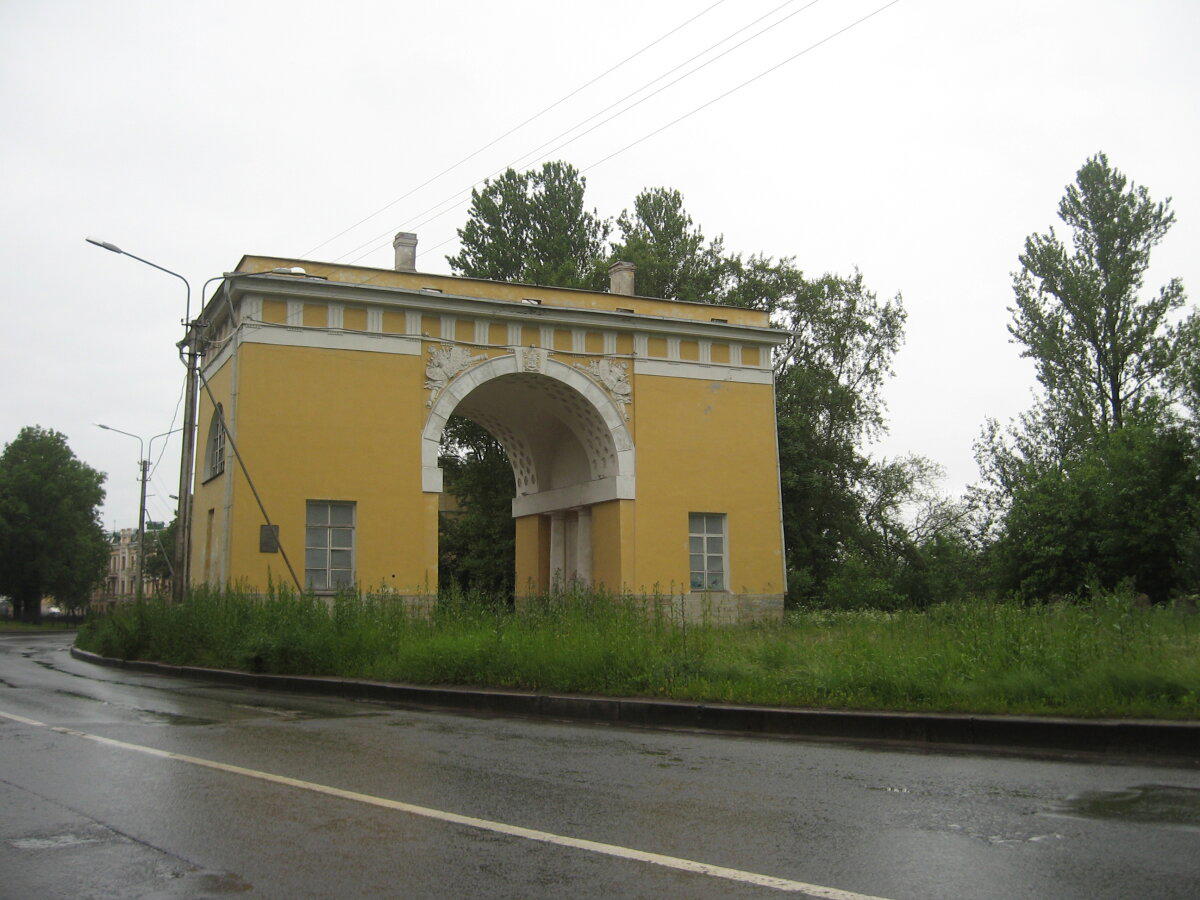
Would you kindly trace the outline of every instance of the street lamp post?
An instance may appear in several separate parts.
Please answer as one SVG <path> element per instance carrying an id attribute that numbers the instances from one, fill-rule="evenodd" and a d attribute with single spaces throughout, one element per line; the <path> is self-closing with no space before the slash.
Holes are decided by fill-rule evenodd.
<path id="1" fill-rule="evenodd" d="M 127 256 L 179 279 L 186 288 L 185 337 L 177 346 L 187 369 L 187 379 L 185 384 L 184 413 L 179 483 L 173 590 L 173 600 L 183 601 L 190 581 L 192 480 L 195 454 L 196 421 L 199 386 L 199 358 L 202 353 L 201 334 L 203 323 L 190 317 L 191 290 L 189 281 L 180 274 L 128 252 L 113 244 L 91 237 L 85 237 L 87 242 L 112 252 Z M 324 276 L 310 275 L 301 267 L 278 267 L 265 272 L 247 273 L 227 273 L 208 280 L 201 289 L 199 316 L 203 314 L 204 300 L 203 296 L 208 284 L 214 281 L 220 281 L 227 286 L 229 279 L 244 275 L 284 275 L 308 278 L 324 278 Z M 233 323 L 233 310 L 230 306 L 231 327 Z M 299 583 L 293 571 L 292 578 Z"/>
<path id="2" fill-rule="evenodd" d="M 197 325 L 190 317 L 190 284 L 184 276 L 128 252 L 113 244 L 88 236 L 86 242 L 115 253 L 124 255 L 179 279 L 185 286 L 186 296 L 184 325 L 186 329 L 185 336 L 179 346 L 187 372 L 185 385 L 184 412 L 178 496 L 173 589 L 173 600 L 180 601 L 184 599 L 190 578 L 191 512 L 191 484 L 195 445 L 198 368 Z"/>
<path id="3" fill-rule="evenodd" d="M 140 436 L 104 424 L 96 423 L 99 428 L 134 438 L 139 442 L 139 466 L 140 496 L 138 520 L 138 559 L 135 589 L 135 599 L 142 600 L 144 592 L 144 573 L 145 547 L 144 542 L 145 522 L 146 490 L 150 460 L 153 450 L 153 441 L 168 436 L 181 430 L 177 429 L 153 436 L 145 444 Z M 148 444 L 149 453 L 144 452 Z"/>

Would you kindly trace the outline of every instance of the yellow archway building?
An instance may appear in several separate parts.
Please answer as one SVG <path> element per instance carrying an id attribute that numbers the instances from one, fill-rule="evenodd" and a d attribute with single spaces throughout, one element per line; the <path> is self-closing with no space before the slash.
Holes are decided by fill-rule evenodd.
<path id="1" fill-rule="evenodd" d="M 759 311 L 634 296 L 632 265 L 616 263 L 610 292 L 571 290 L 414 272 L 415 236 L 400 234 L 395 271 L 248 255 L 205 308 L 202 374 L 220 408 L 201 390 L 191 534 L 191 583 L 237 583 L 254 588 L 291 580 L 270 529 L 218 423 L 223 417 L 299 580 L 318 593 L 349 585 L 426 602 L 437 590 L 440 437 L 452 412 L 478 422 L 502 443 L 515 470 L 516 587 L 520 596 L 574 580 L 636 595 L 671 597 L 688 615 L 742 621 L 781 616 L 785 588 L 771 350 L 786 337 Z"/>

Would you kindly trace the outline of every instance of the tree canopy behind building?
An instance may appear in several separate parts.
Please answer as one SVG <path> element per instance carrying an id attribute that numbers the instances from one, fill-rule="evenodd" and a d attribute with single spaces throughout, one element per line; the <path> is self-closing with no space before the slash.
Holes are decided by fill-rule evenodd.
<path id="1" fill-rule="evenodd" d="M 859 274 L 808 277 L 789 259 L 727 252 L 722 235 L 709 239 L 687 211 L 679 191 L 661 186 L 643 190 L 616 219 L 617 237 L 605 244 L 613 225 L 585 206 L 585 180 L 566 163 L 548 163 L 539 170 L 524 173 L 508 172 L 474 192 L 467 222 L 459 231 L 463 250 L 447 259 L 455 274 L 502 280 L 531 281 L 556 287 L 605 287 L 607 266 L 618 259 L 635 263 L 638 295 L 763 309 L 793 335 L 775 361 L 786 552 L 794 596 L 816 597 L 843 560 L 852 555 L 875 573 L 894 567 L 897 553 L 914 547 L 897 510 L 912 498 L 917 479 L 932 468 L 925 460 L 873 461 L 864 448 L 887 428 L 881 391 L 903 337 L 904 313 L 900 296 L 880 303 Z M 511 479 L 502 449 L 482 428 L 452 417 L 444 442 L 448 490 L 460 499 L 465 512 L 443 518 L 442 573 L 466 587 L 511 584 L 511 510 Z"/>

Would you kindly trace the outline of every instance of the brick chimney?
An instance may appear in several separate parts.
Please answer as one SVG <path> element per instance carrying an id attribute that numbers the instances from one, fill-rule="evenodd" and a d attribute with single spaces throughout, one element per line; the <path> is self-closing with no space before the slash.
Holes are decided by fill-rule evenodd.
<path id="1" fill-rule="evenodd" d="M 404 272 L 416 272 L 415 264 L 417 240 L 416 233 L 400 232 L 394 236 L 393 244 L 395 255 L 394 270 Z"/>
<path id="2" fill-rule="evenodd" d="M 609 268 L 610 284 L 609 293 L 633 296 L 635 292 L 634 285 L 636 266 L 632 263 L 624 261 L 616 261 Z"/>

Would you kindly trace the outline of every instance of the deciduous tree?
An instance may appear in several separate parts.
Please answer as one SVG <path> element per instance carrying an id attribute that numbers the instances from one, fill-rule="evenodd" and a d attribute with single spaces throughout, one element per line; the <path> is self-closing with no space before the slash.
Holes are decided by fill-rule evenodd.
<path id="1" fill-rule="evenodd" d="M 1155 600 L 1165 600 L 1174 589 L 1191 587 L 1181 566 L 1196 529 L 1200 478 L 1195 445 L 1179 428 L 1150 425 L 1128 425 L 1092 441 L 1053 470 L 1017 489 L 1006 517 L 1004 532 L 995 549 L 1001 588 L 1035 600 L 1074 595 L 1092 585 L 1111 590 L 1126 581 Z"/>
<path id="2" fill-rule="evenodd" d="M 611 245 L 611 258 L 636 264 L 636 292 L 643 296 L 699 302 L 722 302 L 734 267 L 724 251 L 723 237 L 707 241 L 701 229 L 684 209 L 682 194 L 677 190 L 659 187 L 643 190 L 635 199 L 632 210 L 623 210 L 616 220 L 621 237 Z"/>
<path id="3" fill-rule="evenodd" d="M 755 256 L 741 268 L 733 296 L 745 304 L 770 310 L 775 324 L 791 332 L 774 361 L 785 538 L 793 596 L 819 598 L 834 570 L 853 552 L 870 555 L 884 537 L 880 525 L 893 519 L 896 508 L 906 502 L 914 484 L 910 467 L 870 460 L 864 447 L 885 429 L 884 406 L 880 393 L 903 338 L 905 315 L 900 297 L 881 302 L 865 285 L 860 272 L 846 278 L 830 274 L 808 281 L 789 259 L 777 262 Z"/>
<path id="4" fill-rule="evenodd" d="M 144 572 L 146 577 L 153 580 L 160 590 L 165 588 L 173 577 L 172 560 L 176 534 L 177 518 L 173 518 L 169 524 L 165 526 L 156 522 L 147 522 L 145 535 L 146 553 Z"/>
<path id="5" fill-rule="evenodd" d="M 598 260 L 604 256 L 604 246 L 611 224 L 585 205 L 586 180 L 572 165 L 559 161 L 545 163 L 541 169 L 519 173 L 510 169 L 496 179 L 487 181 L 481 189 L 474 190 L 466 224 L 457 231 L 462 249 L 447 260 L 455 274 L 479 278 L 576 288 L 600 287 Z"/>
<path id="6" fill-rule="evenodd" d="M 479 425 L 461 417 L 451 416 L 445 431 L 441 464 L 445 474 L 445 490 L 458 507 L 441 514 L 439 524 L 439 583 L 444 589 L 453 585 L 464 591 L 482 591 L 497 595 L 512 594 L 514 574 L 515 527 L 510 508 L 515 491 L 514 475 L 507 456 L 498 441 Z"/>
<path id="7" fill-rule="evenodd" d="M 74 607 L 84 603 L 90 590 L 102 576 L 109 556 L 109 544 L 99 520 L 99 507 L 104 497 L 104 475 L 77 459 L 60 432 L 29 425 L 0 453 L 0 593 L 10 595 L 18 618 L 37 620 L 42 596 L 52 595 L 61 603 Z"/>
<path id="8" fill-rule="evenodd" d="M 1183 585 L 1181 535 L 1194 532 L 1195 444 L 1178 425 L 1182 402 L 1194 402 L 1200 329 L 1197 313 L 1182 316 L 1185 298 L 1182 282 L 1175 277 L 1147 297 L 1142 294 L 1151 254 L 1176 221 L 1168 200 L 1157 202 L 1099 154 L 1085 161 L 1059 203 L 1058 214 L 1070 230 L 1069 246 L 1051 230 L 1027 238 L 1013 282 L 1016 301 L 1009 331 L 1035 365 L 1041 392 L 1036 404 L 1007 428 L 989 419 L 976 447 L 983 480 L 978 493 L 990 513 L 998 587 L 1032 597 L 1076 594 L 1091 582 L 1109 588 L 1126 579 L 1157 600 Z"/>
<path id="9" fill-rule="evenodd" d="M 1169 199 L 1154 203 L 1145 187 L 1132 183 L 1100 153 L 1085 162 L 1059 202 L 1058 215 L 1071 231 L 1070 248 L 1053 231 L 1030 235 L 1019 258 L 1021 268 L 1014 276 L 1015 303 L 1010 333 L 1023 347 L 1022 355 L 1033 359 L 1046 401 L 1063 429 L 1083 439 L 1130 424 L 1158 421 L 1173 398 L 1169 376 L 1192 333 L 1171 320 L 1186 300 L 1182 281 L 1174 277 L 1150 296 L 1140 296 L 1152 249 L 1161 242 L 1175 221 Z"/>

